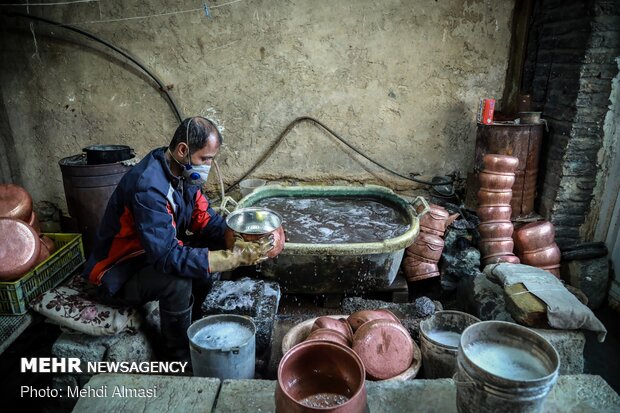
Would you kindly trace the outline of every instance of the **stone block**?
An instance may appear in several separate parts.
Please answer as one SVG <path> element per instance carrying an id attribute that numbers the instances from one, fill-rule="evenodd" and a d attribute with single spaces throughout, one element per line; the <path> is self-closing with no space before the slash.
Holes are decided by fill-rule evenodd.
<path id="1" fill-rule="evenodd" d="M 274 325 L 271 336 L 269 361 L 265 370 L 264 378 L 273 380 L 277 379 L 277 372 L 278 366 L 283 356 L 282 351 L 282 341 L 285 335 L 296 325 L 308 319 L 314 317 L 303 315 L 298 315 L 294 316 L 277 316 L 274 321 Z"/>
<path id="2" fill-rule="evenodd" d="M 230 413 L 251 412 L 255 413 L 260 412 L 275 412 L 275 395 L 276 381 L 266 380 L 224 380 L 219 393 L 216 406 L 214 413 Z"/>
<path id="3" fill-rule="evenodd" d="M 281 294 L 279 285 L 275 282 L 244 278 L 237 281 L 215 281 L 202 306 L 203 315 L 228 314 L 244 315 L 252 317 L 257 329 L 256 336 L 256 344 L 257 354 L 261 355 L 267 352 L 272 332 L 274 319 L 278 309 Z"/>
<path id="4" fill-rule="evenodd" d="M 585 337 L 584 333 L 578 330 L 565 330 L 543 329 L 531 329 L 538 333 L 553 345 L 560 357 L 560 374 L 564 375 L 569 374 L 580 374 L 584 372 L 584 357 Z"/>

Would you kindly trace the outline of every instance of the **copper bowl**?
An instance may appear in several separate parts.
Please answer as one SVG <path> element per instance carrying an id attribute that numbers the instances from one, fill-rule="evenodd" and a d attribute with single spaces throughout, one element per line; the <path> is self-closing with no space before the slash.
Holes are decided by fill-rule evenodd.
<path id="1" fill-rule="evenodd" d="M 399 322 L 383 319 L 375 319 L 360 326 L 355 333 L 352 348 L 363 362 L 368 379 L 381 380 L 392 378 L 405 371 L 413 362 L 415 345 L 407 329 Z"/>
<path id="2" fill-rule="evenodd" d="M 425 261 L 419 260 L 413 257 L 408 256 L 403 259 L 403 269 L 407 282 L 413 282 L 438 276 L 440 276 L 440 272 L 436 263 L 430 263 Z"/>
<path id="3" fill-rule="evenodd" d="M 536 250 L 550 246 L 555 242 L 555 230 L 553 224 L 547 221 L 541 221 L 537 222 L 533 222 L 516 229 L 513 237 L 515 241 L 515 247 L 517 251 L 526 252 Z"/>
<path id="4" fill-rule="evenodd" d="M 492 238 L 490 239 L 483 239 L 479 242 L 478 247 L 481 253 L 481 257 L 485 258 L 496 254 L 501 253 L 505 254 L 513 252 L 514 242 L 511 238 Z"/>
<path id="5" fill-rule="evenodd" d="M 511 189 L 515 181 L 515 177 L 514 174 L 506 175 L 495 174 L 488 172 L 483 171 L 479 173 L 478 178 L 480 184 L 480 188 L 491 190 L 507 190 Z"/>
<path id="6" fill-rule="evenodd" d="M 262 238 L 268 236 L 272 234 L 274 239 L 274 247 L 267 253 L 267 257 L 274 258 L 282 252 L 285 246 L 285 236 L 284 231 L 282 225 L 271 232 L 266 234 L 239 234 L 243 239 L 243 240 L 252 242 L 257 241 Z M 229 228 L 228 228 L 224 235 L 225 239 L 225 244 L 227 249 L 231 249 L 234 244 L 234 240 L 235 232 Z"/>
<path id="7" fill-rule="evenodd" d="M 299 413 L 320 412 L 343 413 L 362 413 L 366 412 L 367 398 L 365 384 L 365 368 L 359 356 L 349 348 L 325 341 L 305 341 L 291 348 L 283 357 L 278 366 L 277 379 L 275 398 L 276 411 L 280 413 Z"/>
<path id="8" fill-rule="evenodd" d="M 19 219 L 27 223 L 30 221 L 33 209 L 33 204 L 31 196 L 25 189 L 20 186 L 11 184 L 0 184 L 0 218 L 14 218 Z"/>
<path id="9" fill-rule="evenodd" d="M 353 336 L 353 331 L 351 326 L 345 318 L 336 319 L 332 317 L 325 316 L 321 316 L 316 319 L 312 326 L 311 331 L 312 332 L 316 330 L 324 328 L 333 330 L 338 332 L 342 334 L 349 341 L 351 341 Z"/>
<path id="10" fill-rule="evenodd" d="M 370 321 L 383 319 L 392 321 L 400 323 L 400 321 L 393 313 L 388 310 L 382 309 L 378 309 L 376 310 L 363 310 L 357 311 L 351 314 L 347 319 L 354 332 L 362 325 Z"/>
<path id="11" fill-rule="evenodd" d="M 438 236 L 443 236 L 446 228 L 447 221 L 449 218 L 449 212 L 444 208 L 438 205 L 434 204 L 429 204 L 430 210 L 425 214 L 424 214 L 420 220 L 420 230 Z"/>
<path id="12" fill-rule="evenodd" d="M 476 211 L 479 218 L 481 222 L 489 222 L 506 221 L 510 221 L 512 210 L 511 206 L 507 205 L 486 205 L 484 206 L 479 206 Z"/>
<path id="13" fill-rule="evenodd" d="M 504 263 L 519 264 L 520 262 L 519 258 L 512 253 L 508 254 L 500 254 L 495 255 L 483 258 L 482 260 L 482 267 L 484 267 L 491 264 Z"/>
<path id="14" fill-rule="evenodd" d="M 41 243 L 38 234 L 26 223 L 19 219 L 7 218 L 0 218 L 0 233 L 5 234 L 0 240 L 0 281 L 13 281 L 19 279 L 34 267 L 40 256 Z M 10 237 L 6 235 L 10 233 Z"/>
<path id="15" fill-rule="evenodd" d="M 481 239 L 502 238 L 510 238 L 513 233 L 514 227 L 511 221 L 486 221 L 479 224 L 478 229 Z"/>
<path id="16" fill-rule="evenodd" d="M 499 154 L 487 154 L 483 156 L 483 167 L 485 171 L 489 171 L 501 173 L 515 173 L 517 166 L 518 168 L 519 160 L 517 157 Z"/>
<path id="17" fill-rule="evenodd" d="M 561 252 L 558 247 L 554 242 L 553 244 L 547 247 L 538 250 L 521 252 L 520 257 L 522 263 L 528 265 L 537 267 L 541 267 L 559 265 L 561 258 Z"/>
<path id="18" fill-rule="evenodd" d="M 350 339 L 340 332 L 329 328 L 319 328 L 311 331 L 305 341 L 318 340 L 323 341 L 327 341 L 342 345 L 348 347 L 350 347 L 352 343 Z"/>
<path id="19" fill-rule="evenodd" d="M 412 245 L 407 248 L 407 251 L 424 258 L 436 262 L 440 259 L 444 247 L 444 243 L 443 239 L 436 235 L 420 232 Z"/>
<path id="20" fill-rule="evenodd" d="M 479 205 L 509 205 L 512 199 L 512 190 L 492 191 L 488 191 L 484 189 L 480 189 L 477 194 L 477 200 Z"/>

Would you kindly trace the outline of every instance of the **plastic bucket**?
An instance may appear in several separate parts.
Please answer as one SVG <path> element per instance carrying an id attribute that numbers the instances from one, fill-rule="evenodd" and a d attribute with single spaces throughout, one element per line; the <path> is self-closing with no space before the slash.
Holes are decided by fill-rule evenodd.
<path id="1" fill-rule="evenodd" d="M 194 377 L 217 377 L 221 379 L 254 379 L 255 365 L 255 342 L 256 326 L 250 318 L 237 315 L 211 315 L 193 323 L 187 330 L 190 346 L 190 353 Z"/>
<path id="2" fill-rule="evenodd" d="M 483 321 L 470 326 L 462 333 L 457 358 L 458 367 L 456 377 L 457 399 L 457 409 L 459 413 L 488 412 L 517 413 L 533 413 L 542 411 L 544 401 L 557 379 L 559 368 L 559 355 L 551 344 L 540 335 L 525 327 L 512 323 L 497 321 Z"/>
<path id="3" fill-rule="evenodd" d="M 424 377 L 428 379 L 443 378 L 452 378 L 456 372 L 457 368 L 457 353 L 461 334 L 466 328 L 475 323 L 480 322 L 478 318 L 466 313 L 457 311 L 438 311 L 430 317 L 423 320 L 420 324 L 420 337 L 422 358 L 423 362 L 422 365 Z"/>
<path id="4" fill-rule="evenodd" d="M 262 179 L 244 179 L 246 180 L 242 180 L 239 184 L 241 195 L 244 197 L 248 195 L 255 189 L 259 187 L 264 186 L 267 182 L 266 180 Z"/>

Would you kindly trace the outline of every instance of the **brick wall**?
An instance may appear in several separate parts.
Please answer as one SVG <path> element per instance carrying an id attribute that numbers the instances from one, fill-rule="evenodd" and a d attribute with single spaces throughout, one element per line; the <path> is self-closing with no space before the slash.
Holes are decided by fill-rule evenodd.
<path id="1" fill-rule="evenodd" d="M 583 241 L 581 228 L 590 210 L 593 193 L 600 172 L 597 156 L 603 144 L 603 124 L 608 108 L 612 80 L 618 70 L 614 60 L 620 53 L 620 1 L 609 1 L 543 0 L 535 4 L 528 40 L 528 47 L 522 86 L 523 91 L 532 95 L 532 110 L 541 110 L 550 130 L 543 144 L 539 177 L 539 194 L 537 210 L 556 226 L 556 240 L 561 247 Z"/>

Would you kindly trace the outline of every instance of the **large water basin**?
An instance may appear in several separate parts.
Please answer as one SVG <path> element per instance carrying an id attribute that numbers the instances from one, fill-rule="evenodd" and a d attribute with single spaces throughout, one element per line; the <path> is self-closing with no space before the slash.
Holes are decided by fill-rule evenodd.
<path id="1" fill-rule="evenodd" d="M 289 186 L 270 185 L 258 189 L 239 201 L 239 207 L 263 206 L 274 210 L 282 215 L 287 238 L 284 250 L 276 259 L 266 261 L 259 266 L 264 278 L 276 280 L 286 293 L 360 293 L 386 288 L 394 281 L 401 263 L 405 248 L 412 244 L 419 231 L 419 221 L 416 208 L 388 188 L 372 185 L 360 187 L 338 186 Z M 414 203 L 426 204 L 423 199 L 418 198 Z"/>

